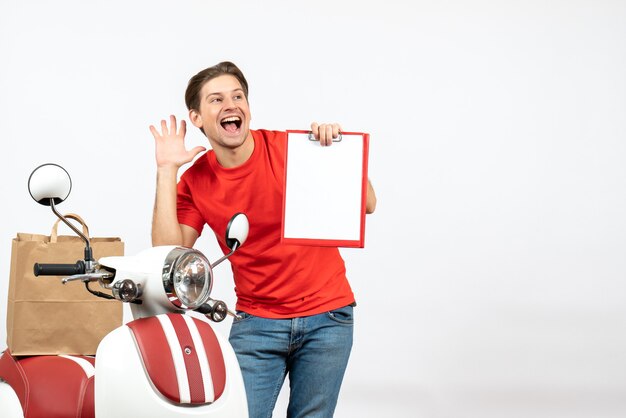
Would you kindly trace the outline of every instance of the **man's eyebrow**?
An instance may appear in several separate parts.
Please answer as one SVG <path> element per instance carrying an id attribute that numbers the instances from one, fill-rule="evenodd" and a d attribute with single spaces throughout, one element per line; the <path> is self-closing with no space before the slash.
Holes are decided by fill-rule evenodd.
<path id="1" fill-rule="evenodd" d="M 222 95 L 230 92 L 211 92 L 207 94 L 205 98 L 208 98 L 215 95 Z M 232 90 L 231 89 L 230 93 L 239 92 L 243 93 L 243 89 L 241 88 L 237 88 Z"/>

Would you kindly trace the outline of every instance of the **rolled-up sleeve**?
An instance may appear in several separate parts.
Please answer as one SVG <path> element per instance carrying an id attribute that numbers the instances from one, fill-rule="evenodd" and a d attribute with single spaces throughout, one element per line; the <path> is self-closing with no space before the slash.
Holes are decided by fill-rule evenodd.
<path id="1" fill-rule="evenodd" d="M 179 223 L 182 224 L 187 225 L 193 228 L 201 235 L 205 222 L 200 211 L 198 209 L 194 203 L 192 196 L 192 189 L 183 176 L 177 186 L 177 215 Z"/>

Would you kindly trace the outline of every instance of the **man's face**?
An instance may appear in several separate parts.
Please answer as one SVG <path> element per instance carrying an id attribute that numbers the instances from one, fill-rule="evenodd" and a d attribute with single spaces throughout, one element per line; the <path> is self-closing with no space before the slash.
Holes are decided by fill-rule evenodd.
<path id="1" fill-rule="evenodd" d="M 221 75 L 205 83 L 200 92 L 200 111 L 192 110 L 190 114 L 191 121 L 195 126 L 204 130 L 213 148 L 217 146 L 232 149 L 236 148 L 243 144 L 249 133 L 249 125 L 251 117 L 248 103 L 240 83 L 235 76 L 228 75 Z"/>

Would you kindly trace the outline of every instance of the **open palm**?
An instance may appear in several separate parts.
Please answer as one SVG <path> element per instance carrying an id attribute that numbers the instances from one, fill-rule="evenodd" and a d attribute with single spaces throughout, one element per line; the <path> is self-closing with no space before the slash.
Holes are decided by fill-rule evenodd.
<path id="1" fill-rule="evenodd" d="M 177 121 L 175 116 L 171 114 L 169 128 L 165 120 L 161 121 L 161 132 L 155 126 L 151 125 L 150 130 L 155 140 L 155 148 L 157 167 L 166 168 L 164 167 L 177 168 L 193 160 L 197 154 L 205 150 L 204 147 L 199 146 L 189 150 L 185 149 L 184 141 L 186 130 L 186 123 L 184 120 L 180 122 L 180 127 L 177 126 Z"/>

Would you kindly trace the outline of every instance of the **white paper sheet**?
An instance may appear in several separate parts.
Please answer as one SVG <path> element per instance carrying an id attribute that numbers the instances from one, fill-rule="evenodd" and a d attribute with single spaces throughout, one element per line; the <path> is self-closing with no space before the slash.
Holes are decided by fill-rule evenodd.
<path id="1" fill-rule="evenodd" d="M 334 143 L 330 146 L 322 147 L 319 142 L 309 140 L 307 133 L 290 133 L 288 137 L 288 147 L 286 189 L 284 221 L 284 237 L 296 239 L 338 240 L 359 240 L 361 236 L 362 201 L 364 168 L 364 138 L 362 134 L 343 134 L 341 142 Z"/>

